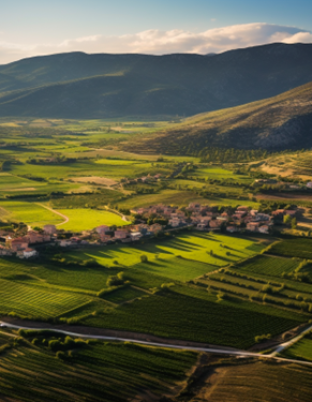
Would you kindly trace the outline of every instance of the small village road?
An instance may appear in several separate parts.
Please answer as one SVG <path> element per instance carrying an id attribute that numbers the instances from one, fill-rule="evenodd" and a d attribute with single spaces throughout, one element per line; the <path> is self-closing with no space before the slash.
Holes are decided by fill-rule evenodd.
<path id="1" fill-rule="evenodd" d="M 48 210 L 57 215 L 58 215 L 64 219 L 65 219 L 65 221 L 61 223 L 54 225 L 56 226 L 60 226 L 65 224 L 69 222 L 69 218 L 65 215 L 45 205 L 40 203 L 38 203 L 36 204 Z"/>

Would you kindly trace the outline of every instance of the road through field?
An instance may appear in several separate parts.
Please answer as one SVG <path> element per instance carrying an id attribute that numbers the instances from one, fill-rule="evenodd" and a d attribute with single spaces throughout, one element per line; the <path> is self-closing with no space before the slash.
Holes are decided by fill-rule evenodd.
<path id="1" fill-rule="evenodd" d="M 14 329 L 37 330 L 48 330 L 68 336 L 90 339 L 106 340 L 111 341 L 130 342 L 149 346 L 153 346 L 162 348 L 166 348 L 182 350 L 186 350 L 202 352 L 220 354 L 231 355 L 241 357 L 264 357 L 260 354 L 237 349 L 224 348 L 223 349 L 221 345 L 220 348 L 216 347 L 209 347 L 183 346 L 179 345 L 145 341 L 141 340 L 137 340 L 129 338 L 106 336 L 101 335 L 85 334 L 58 329 L 54 329 L 53 327 L 39 328 L 29 327 L 7 323 L 2 321 L 1 325 L 5 327 Z"/>
<path id="2" fill-rule="evenodd" d="M 278 346 L 275 350 L 271 355 L 273 357 L 280 353 L 284 350 L 289 348 L 293 345 L 299 341 L 308 333 L 312 331 L 312 326 L 310 326 L 302 332 L 297 336 L 289 341 L 286 342 Z"/>
<path id="3" fill-rule="evenodd" d="M 299 336 L 288 342 L 279 346 L 273 353 L 267 355 L 243 350 L 226 348 L 221 346 L 207 347 L 201 347 L 181 345 L 161 343 L 159 342 L 152 342 L 121 337 L 104 336 L 102 335 L 86 334 L 48 327 L 43 328 L 22 326 L 20 325 L 16 325 L 0 321 L 1 326 L 14 329 L 37 330 L 48 330 L 68 336 L 81 338 L 102 340 L 107 341 L 130 342 L 143 345 L 155 347 L 182 350 L 187 350 L 191 351 L 225 355 L 230 356 L 234 356 L 238 358 L 243 358 L 256 357 L 262 359 L 270 359 L 287 363 L 293 363 L 312 367 L 312 362 L 277 357 L 276 354 L 277 353 L 301 339 L 307 332 L 311 331 L 312 326 L 303 331 Z"/>
<path id="4" fill-rule="evenodd" d="M 65 224 L 69 222 L 69 218 L 65 215 L 64 215 L 61 213 L 43 204 L 39 203 L 36 204 L 44 208 L 57 215 L 58 215 L 64 219 L 65 219 L 65 221 L 61 223 L 54 225 L 56 226 L 60 226 Z"/>

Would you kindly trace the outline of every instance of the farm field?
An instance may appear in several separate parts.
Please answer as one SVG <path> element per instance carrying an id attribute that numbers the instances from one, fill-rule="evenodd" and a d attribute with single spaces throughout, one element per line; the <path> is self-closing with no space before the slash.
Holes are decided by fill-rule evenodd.
<path id="1" fill-rule="evenodd" d="M 299 264 L 301 260 L 292 259 L 276 258 L 265 255 L 260 255 L 241 263 L 237 265 L 240 271 L 244 271 L 248 272 L 252 274 L 258 274 L 263 275 L 269 277 L 274 277 L 281 278 L 283 273 L 288 274 L 294 271 Z"/>
<path id="2" fill-rule="evenodd" d="M 287 312 L 277 312 L 273 315 L 264 308 L 261 312 L 250 311 L 241 308 L 233 303 L 222 302 L 216 303 L 216 296 L 211 296 L 209 301 L 175 292 L 175 286 L 156 295 L 146 297 L 128 304 L 124 304 L 113 311 L 99 314 L 95 317 L 90 317 L 83 320 L 84 324 L 90 326 L 148 333 L 172 339 L 195 340 L 199 342 L 242 348 L 247 348 L 255 343 L 255 336 L 270 332 L 274 336 L 298 325 L 305 318 L 295 313 Z"/>
<path id="3" fill-rule="evenodd" d="M 63 291 L 60 292 L 56 289 L 51 289 L 46 287 L 42 288 L 0 279 L 0 291 L 1 303 L 0 310 L 1 314 L 8 314 L 12 312 L 22 316 L 34 317 L 44 319 L 54 316 L 58 316 L 67 312 L 74 308 L 86 304 L 92 299 L 85 295 Z"/>
<path id="4" fill-rule="evenodd" d="M 65 253 L 74 260 L 78 260 L 92 258 L 96 259 L 100 264 L 105 265 L 114 266 L 113 261 L 117 260 L 121 266 L 131 266 L 140 263 L 140 258 L 143 254 L 147 256 L 150 261 L 166 260 L 178 256 L 180 256 L 188 260 L 193 260 L 213 266 L 220 267 L 255 254 L 261 251 L 264 246 L 262 243 L 247 239 L 211 233 L 198 233 L 186 232 L 175 237 L 169 238 L 159 239 L 159 241 L 145 241 L 144 244 L 108 246 L 101 250 L 94 248 L 87 248 L 82 251 L 78 250 L 73 252 Z M 209 255 L 212 250 L 214 255 Z M 230 252 L 230 256 L 226 254 Z"/>
<path id="5" fill-rule="evenodd" d="M 165 337 L 212 343 L 244 348 L 252 345 L 256 337 L 264 333 L 279 334 L 307 320 L 307 314 L 256 301 L 252 302 L 239 298 L 219 298 L 218 292 L 207 291 L 208 285 L 203 285 L 196 278 L 218 275 L 214 272 L 234 261 L 255 255 L 265 246 L 253 240 L 215 234 L 196 234 L 186 233 L 170 239 L 147 242 L 134 246 L 108 246 L 102 251 L 95 249 L 88 249 L 84 252 L 78 251 L 65 251 L 58 255 L 55 261 L 53 255 L 40 261 L 23 261 L 1 260 L 0 269 L 0 279 L 3 283 L 1 290 L 6 301 L 2 306 L 2 313 L 45 319 L 58 317 L 62 322 L 78 322 L 83 325 L 148 333 Z M 111 288 L 112 278 L 116 278 L 118 274 L 126 286 Z M 141 263 L 141 255 L 147 256 L 148 262 Z M 86 265 L 84 261 L 93 261 L 92 265 Z M 225 250 L 230 251 L 230 255 L 226 255 Z"/>
<path id="6" fill-rule="evenodd" d="M 90 176 L 95 176 L 111 178 L 117 180 L 125 177 L 136 178 L 134 177 L 147 176 L 149 173 L 154 175 L 158 173 L 165 174 L 170 174 L 172 170 L 165 167 L 158 167 L 154 166 L 150 163 L 139 163 L 130 165 L 132 169 L 129 169 L 129 164 L 125 163 L 121 164 L 97 163 L 98 161 L 87 160 L 89 161 L 83 161 L 68 163 L 46 165 L 48 164 L 35 165 L 26 163 L 19 165 L 12 165 L 10 173 L 17 176 L 28 175 L 33 175 L 34 171 L 40 172 L 40 177 L 47 179 L 61 179 L 75 177 L 81 177 L 87 173 Z"/>
<path id="7" fill-rule="evenodd" d="M 51 198 L 47 205 L 53 209 L 64 209 L 89 208 L 99 208 L 116 201 L 124 195 L 122 193 L 115 190 L 105 189 L 101 189 L 101 191 L 96 193 L 90 194 L 74 194 L 68 195 L 61 197 Z"/>
<path id="8" fill-rule="evenodd" d="M 90 401 L 120 402 L 145 394 L 159 399 L 164 393 L 174 396 L 179 392 L 182 382 L 186 380 L 188 373 L 195 364 L 197 359 L 197 354 L 189 352 L 181 352 L 137 346 L 131 344 L 91 342 L 87 343 L 81 341 L 78 348 L 75 341 L 68 338 L 62 340 L 64 344 L 72 342 L 71 350 L 56 358 L 56 352 L 51 350 L 43 340 L 39 333 L 34 335 L 37 339 L 35 345 L 30 342 L 32 338 L 24 341 L 25 345 L 17 346 L 1 355 L 0 366 L 1 373 L 0 385 L 2 397 L 21 402 L 35 402 L 60 400 L 64 402 L 79 401 L 86 401 L 86 394 Z M 57 339 L 50 335 L 46 341 Z"/>
<path id="9" fill-rule="evenodd" d="M 77 184 L 69 183 L 53 180 L 48 182 L 44 182 L 33 180 L 23 177 L 19 177 L 6 173 L 0 173 L 0 196 L 20 196 L 25 195 L 26 198 L 29 193 L 33 196 L 37 194 L 40 196 L 40 194 L 50 194 L 51 192 L 60 191 L 66 192 L 73 191 L 80 189 L 82 186 Z"/>
<path id="10" fill-rule="evenodd" d="M 312 259 L 312 239 L 300 238 L 295 239 L 283 240 L 275 244 L 273 244 L 268 253 L 284 256 L 291 257 L 296 257 L 306 259 Z"/>
<path id="11" fill-rule="evenodd" d="M 61 226 L 62 229 L 69 230 L 76 232 L 93 229 L 101 225 L 105 225 L 110 226 L 114 225 L 119 226 L 124 226 L 129 224 L 129 222 L 125 221 L 118 215 L 114 213 L 107 211 L 103 211 L 91 209 L 83 208 L 79 208 L 75 209 L 59 209 L 56 211 L 68 217 L 69 222 Z"/>
<path id="12" fill-rule="evenodd" d="M 293 364 L 283 364 L 268 362 L 262 362 L 252 361 L 238 364 L 232 360 L 228 359 L 219 363 L 209 366 L 211 374 L 207 378 L 203 385 L 197 388 L 191 388 L 195 395 L 191 394 L 188 400 L 191 402 L 203 402 L 208 400 L 212 402 L 248 402 L 252 401 L 271 402 L 287 402 L 294 401 L 307 402 L 310 400 L 312 389 L 312 371 L 310 367 L 306 367 Z"/>
<path id="13" fill-rule="evenodd" d="M 143 296 L 147 294 L 146 293 L 141 291 L 142 290 L 129 286 L 127 288 L 119 289 L 117 289 L 103 296 L 105 300 L 107 300 L 114 303 L 120 303 L 135 299 Z"/>
<path id="14" fill-rule="evenodd" d="M 37 203 L 24 201 L 0 201 L 0 214 L 3 210 L 4 218 L 8 220 L 12 220 L 18 222 L 22 222 L 28 225 L 37 226 L 43 226 L 47 224 L 58 224 L 63 222 L 63 219 L 59 216 L 39 205 Z"/>
<path id="15" fill-rule="evenodd" d="M 304 360 L 312 362 L 312 337 L 311 333 L 310 333 L 289 348 L 286 349 L 280 354 L 284 357 L 291 359 L 295 359 Z"/>

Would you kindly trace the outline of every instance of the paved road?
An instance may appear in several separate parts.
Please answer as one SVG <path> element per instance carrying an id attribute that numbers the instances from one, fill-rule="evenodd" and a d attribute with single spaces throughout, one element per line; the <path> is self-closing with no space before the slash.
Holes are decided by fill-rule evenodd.
<path id="1" fill-rule="evenodd" d="M 95 339 L 107 341 L 113 341 L 128 342 L 150 346 L 155 346 L 155 347 L 172 349 L 185 350 L 225 355 L 230 356 L 235 356 L 238 358 L 242 358 L 255 357 L 263 359 L 270 359 L 287 363 L 293 363 L 312 367 L 312 362 L 282 358 L 276 356 L 279 352 L 290 346 L 299 340 L 312 329 L 312 326 L 303 331 L 300 335 L 288 342 L 282 344 L 272 353 L 268 355 L 236 349 L 233 350 L 220 347 L 210 347 L 206 348 L 202 347 L 185 346 L 144 341 L 131 339 L 120 337 L 113 337 L 98 335 L 93 335 L 77 333 L 58 329 L 48 328 L 34 328 L 23 326 L 14 325 L 0 321 L 0 324 L 7 326 L 8 328 L 19 329 L 50 330 L 54 332 L 78 338 Z"/>
<path id="2" fill-rule="evenodd" d="M 312 325 L 305 330 L 301 332 L 301 334 L 294 338 L 278 346 L 273 353 L 270 354 L 270 356 L 274 357 L 278 354 L 280 353 L 287 348 L 291 347 L 291 346 L 299 341 L 308 333 L 312 331 Z"/>
<path id="3" fill-rule="evenodd" d="M 263 357 L 263 355 L 256 353 L 246 351 L 237 349 L 238 350 L 233 349 L 233 350 L 220 347 L 221 348 L 213 347 L 209 348 L 189 346 L 185 346 L 169 344 L 136 340 L 128 338 L 118 337 L 114 337 L 99 335 L 94 335 L 77 333 L 58 329 L 48 328 L 34 328 L 23 326 L 10 324 L 2 321 L 0 323 L 5 326 L 9 328 L 16 329 L 23 329 L 46 330 L 50 330 L 54 332 L 78 338 L 94 339 L 110 341 L 130 342 L 143 345 L 174 349 L 195 351 L 219 354 L 230 355 L 241 357 Z"/>
<path id="4" fill-rule="evenodd" d="M 64 215 L 61 213 L 43 204 L 39 203 L 36 204 L 39 205 L 44 208 L 52 212 L 57 215 L 58 215 L 64 219 L 65 219 L 65 221 L 61 223 L 54 225 L 56 226 L 60 226 L 65 224 L 69 222 L 69 218 L 65 215 Z"/>

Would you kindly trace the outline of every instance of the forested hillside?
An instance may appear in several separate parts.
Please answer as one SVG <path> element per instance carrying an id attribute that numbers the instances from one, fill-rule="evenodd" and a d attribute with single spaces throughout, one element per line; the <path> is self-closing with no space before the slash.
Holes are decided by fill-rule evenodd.
<path id="1" fill-rule="evenodd" d="M 227 155 L 234 155 L 234 159 L 249 159 L 244 151 L 240 153 L 228 150 L 231 148 L 243 150 L 254 150 L 258 149 L 259 159 L 266 157 L 259 150 L 278 150 L 307 148 L 312 147 L 312 82 L 305 85 L 272 98 L 233 108 L 202 114 L 186 119 L 181 123 L 174 125 L 171 129 L 142 138 L 125 145 L 129 149 L 144 152 L 187 155 L 199 156 L 209 161 L 211 154 L 216 154 L 221 149 L 227 148 Z M 229 158 L 224 158 L 229 162 Z"/>

